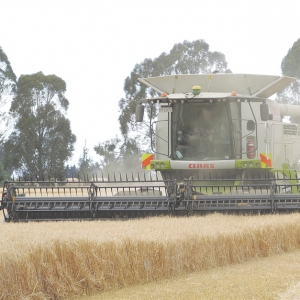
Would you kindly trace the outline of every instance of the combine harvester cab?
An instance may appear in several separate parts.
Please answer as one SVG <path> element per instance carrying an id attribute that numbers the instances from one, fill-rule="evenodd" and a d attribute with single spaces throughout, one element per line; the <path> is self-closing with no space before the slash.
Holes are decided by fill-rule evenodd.
<path id="1" fill-rule="evenodd" d="M 136 108 L 136 122 L 149 121 L 150 127 L 152 154 L 144 154 L 142 163 L 143 169 L 149 169 L 148 175 L 144 172 L 142 176 L 104 178 L 81 181 L 33 181 L 29 180 L 5 181 L 1 204 L 5 221 L 78 220 L 86 220 L 112 218 L 130 218 L 169 214 L 182 215 L 194 213 L 222 212 L 249 213 L 272 213 L 284 211 L 300 211 L 300 196 L 297 172 L 297 164 L 300 158 L 300 106 L 280 104 L 269 98 L 296 80 L 295 78 L 264 75 L 238 74 L 200 74 L 198 75 L 176 75 L 139 79 L 143 83 L 157 91 L 161 96 L 140 100 Z M 144 120 L 144 110 L 146 105 L 150 116 L 154 115 L 154 105 L 158 110 L 157 118 Z M 284 116 L 289 116 L 291 123 L 283 122 Z"/>

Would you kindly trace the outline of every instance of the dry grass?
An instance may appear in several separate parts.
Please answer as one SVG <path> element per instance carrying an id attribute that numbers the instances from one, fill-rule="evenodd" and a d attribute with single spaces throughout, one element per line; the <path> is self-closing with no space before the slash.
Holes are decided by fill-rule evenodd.
<path id="1" fill-rule="evenodd" d="M 248 261 L 254 258 L 266 257 L 300 248 L 300 215 L 230 216 L 216 214 L 203 217 L 179 218 L 156 218 L 137 220 L 110 222 L 106 221 L 98 222 L 16 223 L 2 224 L 2 246 L 0 250 L 0 283 L 1 299 L 59 299 L 74 295 L 84 295 L 117 288 L 169 278 L 197 271 L 210 269 Z"/>

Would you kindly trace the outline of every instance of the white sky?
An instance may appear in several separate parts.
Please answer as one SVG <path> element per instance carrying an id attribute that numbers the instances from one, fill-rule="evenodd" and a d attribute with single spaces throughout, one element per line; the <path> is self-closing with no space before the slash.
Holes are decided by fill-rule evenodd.
<path id="1" fill-rule="evenodd" d="M 212 1 L 192 0 L 107 0 L 0 0 L 0 45 L 8 57 L 15 73 L 18 77 L 22 74 L 31 74 L 41 71 L 46 75 L 54 74 L 62 78 L 67 84 L 66 96 L 70 103 L 67 117 L 70 119 L 73 133 L 77 136 L 76 150 L 70 164 L 77 164 L 85 142 L 94 161 L 100 161 L 92 148 L 99 143 L 119 135 L 119 117 L 118 100 L 125 95 L 123 89 L 124 81 L 137 63 L 141 63 L 146 58 L 155 58 L 163 52 L 169 52 L 175 43 L 204 39 L 210 46 L 210 50 L 224 53 L 230 69 L 235 73 L 247 73 L 277 75 L 281 74 L 281 61 L 291 47 L 300 37 L 300 0 L 273 1 L 261 0 L 216 0 Z"/>

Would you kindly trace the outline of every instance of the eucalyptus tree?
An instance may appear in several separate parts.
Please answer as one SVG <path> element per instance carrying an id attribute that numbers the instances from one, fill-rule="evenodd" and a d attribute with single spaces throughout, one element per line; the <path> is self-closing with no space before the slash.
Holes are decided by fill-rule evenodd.
<path id="1" fill-rule="evenodd" d="M 76 137 L 72 132 L 70 126 L 70 121 L 66 118 L 66 114 L 69 104 L 64 94 L 66 90 L 66 83 L 60 78 L 54 75 L 45 75 L 41 72 L 30 75 L 21 75 L 17 83 L 17 92 L 11 104 L 10 113 L 14 120 L 14 129 L 7 140 L 4 145 L 4 164 L 22 175 L 26 175 L 40 179 L 45 177 L 52 178 L 57 178 L 64 175 L 65 163 L 72 155 L 74 148 Z"/>
<path id="2" fill-rule="evenodd" d="M 0 104 L 3 104 L 5 101 L 7 96 L 11 95 L 15 92 L 16 84 L 16 76 L 14 73 L 10 63 L 7 57 L 7 56 L 1 47 L 0 48 Z"/>
<path id="3" fill-rule="evenodd" d="M 300 37 L 288 51 L 286 55 L 283 59 L 281 65 L 282 74 L 286 76 L 295 77 L 299 79 L 285 89 L 280 93 L 278 93 L 277 101 L 284 103 L 296 104 L 300 105 Z"/>
<path id="4" fill-rule="evenodd" d="M 125 142 L 121 139 L 117 137 L 113 138 L 113 139 L 100 143 L 94 147 L 94 151 L 100 156 L 100 169 L 102 173 L 130 173 L 137 172 L 141 170 L 141 162 L 140 164 L 141 151 L 138 140 L 130 138 L 127 138 Z"/>
<path id="5" fill-rule="evenodd" d="M 88 149 L 85 144 L 83 148 L 82 154 L 79 159 L 78 164 L 78 174 L 79 178 L 87 180 L 94 178 L 100 171 L 100 165 L 98 162 L 94 162 L 92 158 L 89 154 L 89 149 Z M 72 174 L 75 175 L 77 174 Z"/>
<path id="6" fill-rule="evenodd" d="M 9 173 L 4 169 L 3 162 L 3 153 L 4 149 L 3 144 L 4 138 L 7 131 L 7 110 L 5 106 L 15 93 L 16 89 L 16 76 L 12 68 L 7 56 L 0 46 L 0 142 L 1 140 L 0 149 L 0 181 L 9 178 Z"/>
<path id="7" fill-rule="evenodd" d="M 121 157 L 119 152 L 119 148 L 122 144 L 121 141 L 118 137 L 114 137 L 116 138 L 102 142 L 95 146 L 94 145 L 94 150 L 100 157 L 100 167 L 103 173 L 106 173 L 121 172 L 121 164 L 122 162 Z"/>
<path id="8" fill-rule="evenodd" d="M 209 45 L 203 40 L 196 40 L 192 42 L 186 41 L 182 43 L 175 44 L 168 54 L 164 52 L 158 57 L 153 59 L 147 58 L 139 64 L 136 64 L 134 68 L 126 79 L 124 84 L 125 98 L 122 98 L 119 102 L 120 114 L 119 119 L 121 134 L 126 139 L 128 135 L 132 130 L 141 131 L 144 126 L 138 126 L 135 121 L 135 108 L 139 100 L 146 98 L 148 96 L 155 96 L 157 92 L 141 83 L 138 78 L 161 76 L 165 75 L 211 73 L 216 71 L 222 73 L 227 71 L 227 62 L 223 53 L 209 50 Z M 155 107 L 152 113 L 156 114 Z M 146 130 L 146 138 L 149 131 Z M 151 113 L 148 110 L 148 115 Z"/>
<path id="9" fill-rule="evenodd" d="M 164 52 L 154 59 L 148 58 L 144 59 L 141 63 L 135 65 L 129 76 L 125 80 L 124 85 L 125 97 L 119 100 L 119 106 L 120 112 L 119 119 L 120 128 L 122 139 L 117 138 L 105 141 L 94 148 L 97 154 L 101 155 L 101 166 L 107 170 L 110 165 L 110 169 L 119 170 L 141 170 L 140 156 L 143 151 L 150 151 L 150 141 L 149 137 L 151 129 L 144 124 L 137 124 L 135 121 L 135 108 L 139 101 L 149 96 L 155 96 L 157 92 L 147 87 L 137 79 L 142 78 L 166 75 L 185 74 L 211 73 L 215 71 L 220 73 L 227 72 L 231 72 L 227 67 L 224 53 L 209 50 L 209 45 L 203 40 L 196 40 L 192 42 L 186 41 L 174 45 L 172 49 L 167 53 Z M 154 105 L 150 113 L 149 107 L 147 112 L 148 118 L 151 113 L 154 117 L 157 113 Z"/>
<path id="10" fill-rule="evenodd" d="M 7 128 L 9 123 L 8 120 L 8 115 L 7 113 L 9 105 L 9 102 L 12 98 L 16 90 L 16 80 L 17 80 L 7 56 L 0 46 L 0 134 L 1 148 L 3 144 L 3 139 L 8 131 Z"/>

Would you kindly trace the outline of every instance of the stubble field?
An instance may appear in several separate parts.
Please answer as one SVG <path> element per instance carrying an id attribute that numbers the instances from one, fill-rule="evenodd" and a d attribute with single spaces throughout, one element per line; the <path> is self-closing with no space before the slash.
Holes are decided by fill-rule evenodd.
<path id="1" fill-rule="evenodd" d="M 1 299 L 60 299 L 76 296 L 83 296 L 154 282 L 159 283 L 161 281 L 199 272 L 206 272 L 231 265 L 235 265 L 300 249 L 300 214 L 252 216 L 234 216 L 214 214 L 203 217 L 175 218 L 166 217 L 124 221 L 57 222 L 25 223 L 3 223 L 1 227 L 0 272 L 0 283 Z"/>

